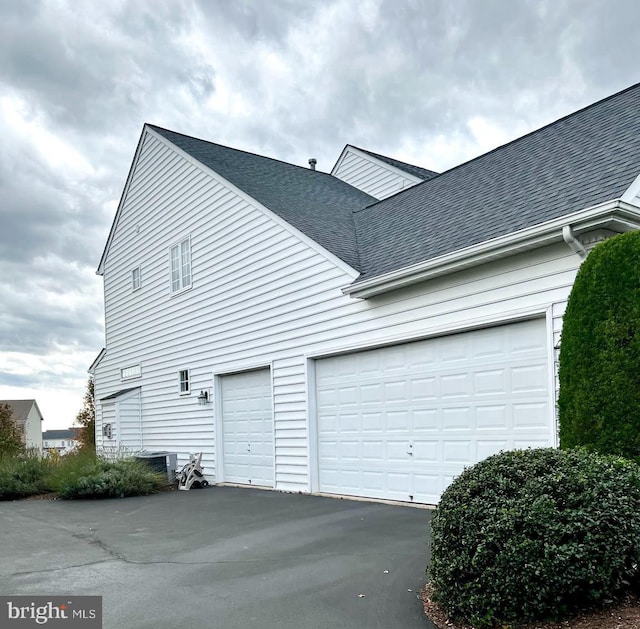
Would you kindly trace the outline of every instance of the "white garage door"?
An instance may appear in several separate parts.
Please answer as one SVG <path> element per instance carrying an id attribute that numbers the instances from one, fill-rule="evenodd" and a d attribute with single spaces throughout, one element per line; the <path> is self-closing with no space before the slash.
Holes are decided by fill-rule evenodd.
<path id="1" fill-rule="evenodd" d="M 269 368 L 222 376 L 221 381 L 223 468 L 223 480 L 227 482 L 272 487 L 274 483 L 274 449 L 271 380 Z"/>
<path id="2" fill-rule="evenodd" d="M 435 504 L 451 480 L 467 466 L 503 449 L 546 446 L 553 443 L 553 422 L 549 403 L 545 320 L 533 320 L 318 360 L 316 366 L 319 489 L 323 492 Z"/>

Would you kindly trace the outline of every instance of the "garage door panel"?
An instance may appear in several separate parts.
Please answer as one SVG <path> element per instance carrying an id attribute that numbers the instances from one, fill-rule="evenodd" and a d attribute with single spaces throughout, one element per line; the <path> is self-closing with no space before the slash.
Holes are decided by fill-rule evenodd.
<path id="1" fill-rule="evenodd" d="M 320 360 L 316 364 L 319 482 L 321 491 L 390 499 L 437 502 L 442 491 L 465 467 L 502 449 L 550 445 L 552 437 L 547 378 L 546 325 L 543 319 L 508 325 Z"/>
<path id="2" fill-rule="evenodd" d="M 438 462 L 441 449 L 439 440 L 416 439 L 413 443 L 413 452 L 414 462 L 418 465 L 421 463 L 425 463 L 429 464 Z"/>
<path id="3" fill-rule="evenodd" d="M 226 482 L 245 484 L 273 486 L 274 474 L 274 465 L 273 452 L 274 442 L 270 369 L 262 369 L 249 372 L 221 376 L 222 453 L 223 467 L 223 477 Z"/>
<path id="4" fill-rule="evenodd" d="M 445 431 L 470 430 L 472 427 L 471 413 L 472 414 L 471 408 L 467 406 L 461 407 L 446 407 L 442 409 L 442 430 Z"/>
<path id="5" fill-rule="evenodd" d="M 506 404 L 501 405 L 479 406 L 476 407 L 476 429 L 479 431 L 493 429 L 503 431 L 507 430 L 509 424 L 507 416 L 507 412 L 508 408 Z"/>
<path id="6" fill-rule="evenodd" d="M 511 368 L 511 389 L 512 393 L 528 393 L 535 392 L 546 393 L 547 380 L 546 375 L 546 365 L 524 365 Z"/>

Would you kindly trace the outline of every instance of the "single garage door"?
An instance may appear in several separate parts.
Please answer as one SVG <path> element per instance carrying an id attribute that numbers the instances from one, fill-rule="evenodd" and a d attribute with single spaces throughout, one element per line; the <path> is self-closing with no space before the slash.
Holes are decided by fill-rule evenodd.
<path id="1" fill-rule="evenodd" d="M 465 467 L 503 449 L 547 446 L 553 443 L 553 423 L 549 400 L 545 320 L 533 320 L 317 360 L 316 365 L 319 488 L 321 492 L 437 504 L 444 489 Z"/>
<path id="2" fill-rule="evenodd" d="M 223 480 L 227 482 L 272 487 L 274 483 L 274 449 L 271 380 L 269 368 L 234 374 L 221 376 L 221 395 Z"/>

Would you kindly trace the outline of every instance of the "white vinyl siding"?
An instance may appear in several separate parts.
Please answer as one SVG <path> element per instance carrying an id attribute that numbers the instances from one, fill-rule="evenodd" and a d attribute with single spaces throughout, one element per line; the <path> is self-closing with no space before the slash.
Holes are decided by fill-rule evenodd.
<path id="1" fill-rule="evenodd" d="M 191 262 L 190 239 L 188 238 L 173 246 L 170 251 L 171 267 L 171 289 L 173 293 L 187 288 L 191 286 Z"/>
<path id="2" fill-rule="evenodd" d="M 215 434 L 217 404 L 199 405 L 189 396 L 176 396 L 177 371 L 188 363 L 192 390 L 212 389 L 214 373 L 237 372 L 261 365 L 272 364 L 273 393 L 275 489 L 311 492 L 314 448 L 311 420 L 309 359 L 333 353 L 445 334 L 449 331 L 502 322 L 533 312 L 542 314 L 554 304 L 566 301 L 580 260 L 562 243 L 482 265 L 363 302 L 344 295 L 341 289 L 353 280 L 349 274 L 263 212 L 149 133 L 143 143 L 104 268 L 107 353 L 96 368 L 97 400 L 122 388 L 119 367 L 141 361 L 146 365 L 140 381 L 144 449 L 176 451 L 184 464 L 190 452 L 203 452 L 203 467 L 212 481 L 217 464 Z M 190 233 L 194 265 L 199 273 L 187 300 L 167 298 L 167 251 L 176 244 L 175 233 Z M 144 301 L 133 295 L 127 282 L 122 281 L 136 263 L 145 269 Z"/>
<path id="3" fill-rule="evenodd" d="M 403 173 L 397 169 L 373 157 L 349 147 L 346 153 L 335 171 L 334 176 L 380 200 L 388 197 L 406 188 L 416 185 L 421 180 L 408 173 Z"/>
<path id="4" fill-rule="evenodd" d="M 136 389 L 113 399 L 103 401 L 99 406 L 101 418 L 96 420 L 97 428 L 97 445 L 111 453 L 130 453 L 142 450 L 142 439 L 143 429 L 141 421 L 141 399 L 140 390 Z M 103 434 L 103 427 L 107 424 L 111 424 L 110 437 Z"/>

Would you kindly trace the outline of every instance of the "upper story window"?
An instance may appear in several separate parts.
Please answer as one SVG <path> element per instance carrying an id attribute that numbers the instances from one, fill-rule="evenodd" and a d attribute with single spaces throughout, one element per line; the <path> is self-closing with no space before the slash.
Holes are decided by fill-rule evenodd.
<path id="1" fill-rule="evenodd" d="M 190 237 L 171 247 L 170 251 L 171 267 L 171 291 L 174 292 L 187 288 L 191 285 L 191 264 Z"/>
<path id="2" fill-rule="evenodd" d="M 180 394 L 186 394 L 190 393 L 189 369 L 179 370 L 179 388 Z"/>
<path id="3" fill-rule="evenodd" d="M 134 291 L 140 289 L 141 285 L 141 276 L 140 267 L 137 267 L 132 270 L 132 276 L 131 274 L 132 282 L 132 288 Z"/>

